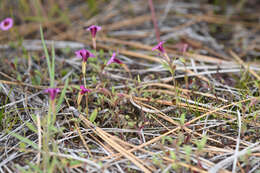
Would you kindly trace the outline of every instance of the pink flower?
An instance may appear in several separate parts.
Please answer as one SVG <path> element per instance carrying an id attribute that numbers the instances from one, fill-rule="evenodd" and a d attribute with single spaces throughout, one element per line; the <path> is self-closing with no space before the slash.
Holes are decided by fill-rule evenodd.
<path id="1" fill-rule="evenodd" d="M 100 29 L 101 31 L 101 27 L 100 26 L 92 25 L 86 29 L 91 32 L 92 37 L 95 38 L 96 36 L 96 34 Z"/>
<path id="2" fill-rule="evenodd" d="M 0 29 L 4 31 L 9 30 L 13 25 L 13 19 L 11 18 L 7 18 L 3 20 L 0 24 Z"/>
<path id="3" fill-rule="evenodd" d="M 178 50 L 179 51 L 183 53 L 187 52 L 187 50 L 189 46 L 187 43 L 179 43 L 173 46 L 176 47 Z"/>
<path id="4" fill-rule="evenodd" d="M 152 49 L 153 51 L 157 49 L 159 51 L 162 53 L 165 53 L 165 51 L 163 47 L 163 44 L 166 42 L 162 41 L 160 43 L 153 48 Z"/>
<path id="5" fill-rule="evenodd" d="M 75 53 L 77 57 L 82 58 L 82 60 L 86 62 L 87 61 L 89 57 L 94 57 L 96 56 L 89 51 L 85 49 L 82 49 L 75 52 Z"/>
<path id="6" fill-rule="evenodd" d="M 60 92 L 60 89 L 58 88 L 49 88 L 45 90 L 44 89 L 45 93 L 49 93 L 51 100 L 54 100 L 59 92 Z"/>
<path id="7" fill-rule="evenodd" d="M 123 64 L 123 62 L 115 57 L 117 55 L 115 54 L 117 53 L 113 52 L 112 56 L 109 61 L 108 61 L 106 65 L 108 65 L 112 63 Z"/>
<path id="8" fill-rule="evenodd" d="M 88 92 L 91 92 L 91 90 L 86 88 L 82 85 L 80 87 L 81 91 L 80 94 L 82 94 L 82 95 Z"/>
<path id="9" fill-rule="evenodd" d="M 183 53 L 187 52 L 188 46 L 187 42 L 186 44 L 185 42 L 180 49 L 181 52 Z"/>

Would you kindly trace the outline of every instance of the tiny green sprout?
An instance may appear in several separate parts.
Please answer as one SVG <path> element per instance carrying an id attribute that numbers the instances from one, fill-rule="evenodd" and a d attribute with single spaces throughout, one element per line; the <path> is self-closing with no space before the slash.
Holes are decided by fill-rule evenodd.
<path id="1" fill-rule="evenodd" d="M 103 165 L 104 164 L 100 161 L 99 160 L 98 164 L 101 168 Z"/>
<path id="2" fill-rule="evenodd" d="M 242 109 L 243 108 L 242 103 L 238 103 L 239 108 Z"/>
<path id="3" fill-rule="evenodd" d="M 200 151 L 204 148 L 207 141 L 207 136 L 205 135 L 203 135 L 202 139 L 200 141 L 196 141 L 196 144 L 199 151 Z"/>
<path id="4" fill-rule="evenodd" d="M 167 63 L 163 61 L 162 64 L 163 67 L 167 70 L 171 72 L 172 71 L 168 63 Z"/>
<path id="5" fill-rule="evenodd" d="M 158 166 L 160 166 L 162 163 L 162 159 L 160 159 L 160 155 L 155 155 L 157 154 L 153 155 L 152 159 L 154 164 Z"/>
<path id="6" fill-rule="evenodd" d="M 179 58 L 180 61 L 184 64 L 186 64 L 186 60 L 183 58 Z"/>
<path id="7" fill-rule="evenodd" d="M 138 83 L 141 83 L 140 75 L 138 73 L 137 79 Z"/>
<path id="8" fill-rule="evenodd" d="M 180 146 L 184 141 L 184 135 L 181 133 L 178 134 L 177 142 L 177 146 Z"/>
<path id="9" fill-rule="evenodd" d="M 99 51 L 99 57 L 104 57 L 104 51 L 105 50 L 101 49 Z"/>
<path id="10" fill-rule="evenodd" d="M 258 81 L 254 81 L 255 86 L 258 88 L 259 88 L 259 82 Z"/>
<path id="11" fill-rule="evenodd" d="M 19 144 L 19 148 L 20 152 L 24 152 L 26 148 L 26 144 L 24 142 L 20 142 Z"/>
<path id="12" fill-rule="evenodd" d="M 175 162 L 172 163 L 172 167 L 174 170 L 178 169 L 178 165 L 176 164 L 176 160 L 177 158 L 175 153 L 173 152 L 175 151 L 170 151 L 170 155 L 171 159 Z"/>
<path id="13" fill-rule="evenodd" d="M 115 94 L 115 90 L 114 86 L 112 86 L 111 91 L 113 95 Z"/>
<path id="14" fill-rule="evenodd" d="M 38 70 L 34 70 L 34 72 L 31 81 L 32 79 L 32 84 L 35 85 L 40 85 L 41 84 L 41 80 L 42 78 L 41 77 L 42 73 Z"/>
<path id="15" fill-rule="evenodd" d="M 81 163 L 81 161 L 75 160 L 69 160 L 69 166 L 74 166 L 75 164 L 75 166 Z"/>
<path id="16" fill-rule="evenodd" d="M 32 131 L 35 133 L 37 133 L 37 129 L 36 129 L 35 125 L 29 122 L 26 122 L 26 126 Z"/>
<path id="17" fill-rule="evenodd" d="M 96 108 L 91 114 L 89 119 L 90 121 L 90 122 L 94 123 L 96 118 L 98 114 L 98 110 Z"/>
<path id="18" fill-rule="evenodd" d="M 190 162 L 190 158 L 192 151 L 192 147 L 188 145 L 184 145 L 184 150 L 186 154 L 186 161 L 189 162 Z"/>
<path id="19" fill-rule="evenodd" d="M 92 75 L 92 81 L 95 85 L 97 82 L 96 75 Z"/>
<path id="20" fill-rule="evenodd" d="M 182 113 L 180 118 L 180 122 L 182 126 L 184 125 L 185 121 L 185 113 Z"/>
<path id="21" fill-rule="evenodd" d="M 172 138 L 168 136 L 164 136 L 163 138 L 162 136 L 162 144 L 164 145 L 167 139 L 171 144 L 173 141 L 173 139 Z"/>
<path id="22" fill-rule="evenodd" d="M 135 125 L 135 122 L 131 121 L 129 122 L 128 123 L 128 127 L 129 125 L 132 129 Z"/>
<path id="23" fill-rule="evenodd" d="M 176 156 L 175 152 L 171 150 L 170 153 L 171 158 L 172 160 L 176 160 L 177 157 Z"/>
<path id="24" fill-rule="evenodd" d="M 251 149 L 248 149 L 245 155 L 241 156 L 239 159 L 244 162 L 248 164 L 249 158 L 249 157 L 252 153 Z"/>
<path id="25" fill-rule="evenodd" d="M 71 48 L 68 46 L 60 50 L 63 52 L 63 53 L 67 55 L 68 54 L 71 52 Z"/>

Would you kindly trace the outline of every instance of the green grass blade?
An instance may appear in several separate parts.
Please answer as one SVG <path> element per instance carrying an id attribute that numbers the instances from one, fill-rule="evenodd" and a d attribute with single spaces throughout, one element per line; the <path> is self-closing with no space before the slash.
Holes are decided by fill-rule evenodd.
<path id="1" fill-rule="evenodd" d="M 27 138 L 24 137 L 18 134 L 14 133 L 10 134 L 15 137 L 21 141 L 31 146 L 35 149 L 38 150 L 38 145 L 36 144 L 32 141 Z"/>
<path id="2" fill-rule="evenodd" d="M 95 120 L 97 116 L 98 112 L 98 110 L 96 109 L 91 113 L 90 117 L 89 121 L 90 119 L 90 122 L 94 123 Z"/>
<path id="3" fill-rule="evenodd" d="M 26 126 L 32 131 L 36 133 L 37 133 L 37 129 L 36 128 L 32 123 L 28 122 L 26 122 Z"/>
<path id="4" fill-rule="evenodd" d="M 56 106 L 56 112 L 57 110 L 56 114 L 58 112 L 62 103 L 65 96 L 66 91 L 68 86 L 69 80 L 69 78 L 67 78 L 65 82 L 65 85 L 59 98 L 58 102 Z"/>
<path id="5" fill-rule="evenodd" d="M 40 32 L 42 44 L 45 55 L 47 62 L 48 68 L 50 79 L 54 78 L 54 75 L 52 78 L 52 71 L 50 59 L 47 47 L 46 48 L 46 44 L 44 38 L 42 27 L 40 25 Z M 53 88 L 54 86 L 54 81 L 51 80 L 50 87 Z"/>
<path id="6" fill-rule="evenodd" d="M 55 71 L 55 54 L 54 41 L 52 44 L 52 52 L 51 50 L 52 54 L 52 62 L 51 66 L 52 64 L 51 75 L 51 82 L 53 85 L 54 87 L 54 83 Z"/>

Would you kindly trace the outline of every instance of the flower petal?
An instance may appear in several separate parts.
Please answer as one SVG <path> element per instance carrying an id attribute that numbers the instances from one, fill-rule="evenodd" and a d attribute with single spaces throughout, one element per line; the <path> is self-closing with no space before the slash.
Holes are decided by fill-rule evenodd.
<path id="1" fill-rule="evenodd" d="M 159 42 L 156 46 L 152 48 L 153 51 L 156 50 L 160 51 L 162 53 L 166 52 L 165 51 L 163 47 L 163 45 L 165 42 L 166 41 L 163 41 Z"/>
<path id="2" fill-rule="evenodd" d="M 13 19 L 11 18 L 7 18 L 3 20 L 0 24 L 0 29 L 4 31 L 9 30 L 13 25 Z"/>

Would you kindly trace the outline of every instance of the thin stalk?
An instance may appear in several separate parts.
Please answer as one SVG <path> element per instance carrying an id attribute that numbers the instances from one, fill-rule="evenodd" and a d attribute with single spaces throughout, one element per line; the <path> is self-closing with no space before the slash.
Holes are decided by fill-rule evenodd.
<path id="1" fill-rule="evenodd" d="M 88 86 L 86 84 L 86 62 L 84 61 L 82 61 L 82 71 L 83 77 L 84 87 Z"/>
<path id="2" fill-rule="evenodd" d="M 80 105 L 82 98 L 83 95 L 79 92 L 78 94 L 77 101 L 78 107 Z"/>
<path id="3" fill-rule="evenodd" d="M 96 54 L 96 38 L 94 36 L 92 39 L 93 47 L 95 51 L 95 56 Z"/>
<path id="4" fill-rule="evenodd" d="M 53 126 L 56 120 L 56 111 L 55 100 L 52 100 L 51 104 L 52 110 L 52 115 L 50 125 Z"/>
<path id="5" fill-rule="evenodd" d="M 88 103 L 88 94 L 85 95 L 86 106 L 85 110 L 87 117 L 89 112 Z"/>
<path id="6" fill-rule="evenodd" d="M 49 129 L 51 120 L 52 104 L 53 101 L 50 98 L 50 104 L 47 117 L 45 117 L 45 123 L 44 123 L 45 125 L 44 130 L 45 128 L 43 135 L 43 149 L 44 153 L 43 160 L 44 172 L 47 172 L 48 164 L 50 155 L 49 157 L 49 146 L 48 146 L 50 138 L 50 133 Z"/>
<path id="7" fill-rule="evenodd" d="M 153 23 L 155 32 L 156 34 L 157 41 L 160 42 L 160 32 L 157 22 L 155 11 L 154 7 L 153 2 L 152 0 L 148 0 L 151 13 Z"/>

